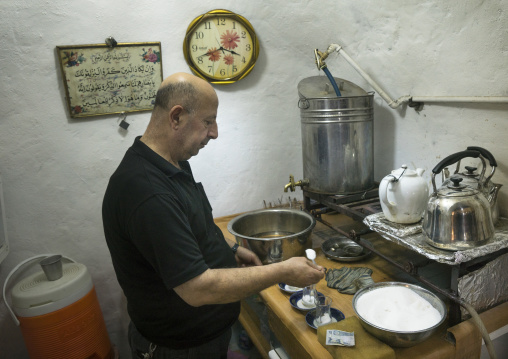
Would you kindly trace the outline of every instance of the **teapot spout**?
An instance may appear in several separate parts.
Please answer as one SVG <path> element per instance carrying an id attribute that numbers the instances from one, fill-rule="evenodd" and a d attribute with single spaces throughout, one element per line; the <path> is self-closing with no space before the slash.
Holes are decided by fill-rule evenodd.
<path id="1" fill-rule="evenodd" d="M 417 168 L 416 171 L 417 175 L 421 177 L 425 171 L 425 169 L 419 168 Z"/>

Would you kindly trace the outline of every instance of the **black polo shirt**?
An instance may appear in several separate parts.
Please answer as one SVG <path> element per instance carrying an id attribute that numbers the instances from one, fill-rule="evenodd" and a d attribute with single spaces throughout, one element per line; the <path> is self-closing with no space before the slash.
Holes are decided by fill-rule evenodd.
<path id="1" fill-rule="evenodd" d="M 177 349 L 197 346 L 217 337 L 230 327 L 238 317 L 240 309 L 239 302 L 221 305 L 207 305 L 196 308 L 185 303 L 172 288 L 184 283 L 211 268 L 225 268 L 237 266 L 234 256 L 221 231 L 213 221 L 212 209 L 201 184 L 194 181 L 190 166 L 187 161 L 179 163 L 181 170 L 172 165 L 149 148 L 138 137 L 126 153 L 119 166 L 110 179 L 104 198 L 102 212 L 105 236 L 117 277 L 127 299 L 128 311 L 132 321 L 140 333 L 149 340 L 159 345 Z"/>

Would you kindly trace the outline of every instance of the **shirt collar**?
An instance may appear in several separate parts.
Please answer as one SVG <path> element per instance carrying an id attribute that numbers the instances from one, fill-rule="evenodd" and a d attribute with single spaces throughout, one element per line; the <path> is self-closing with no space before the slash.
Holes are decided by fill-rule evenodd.
<path id="1" fill-rule="evenodd" d="M 165 159 L 154 151 L 143 142 L 140 140 L 142 136 L 137 136 L 131 148 L 134 151 L 158 168 L 166 175 L 169 177 L 171 177 L 179 173 L 192 176 L 192 173 L 188 161 L 180 161 L 179 164 L 181 169 L 178 168 Z"/>

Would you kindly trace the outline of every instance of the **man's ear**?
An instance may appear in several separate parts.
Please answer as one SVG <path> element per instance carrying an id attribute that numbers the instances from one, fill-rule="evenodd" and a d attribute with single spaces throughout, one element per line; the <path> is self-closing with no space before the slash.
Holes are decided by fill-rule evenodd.
<path id="1" fill-rule="evenodd" d="M 182 115 L 184 110 L 182 106 L 180 105 L 175 105 L 170 110 L 168 115 L 171 126 L 171 127 L 175 129 L 179 127 L 181 124 L 182 119 L 181 118 Z"/>

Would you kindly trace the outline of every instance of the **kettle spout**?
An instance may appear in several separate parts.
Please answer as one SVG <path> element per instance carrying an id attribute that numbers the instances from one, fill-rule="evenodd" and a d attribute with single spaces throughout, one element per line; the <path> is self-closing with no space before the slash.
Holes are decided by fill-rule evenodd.
<path id="1" fill-rule="evenodd" d="M 489 202 L 491 205 L 492 206 L 496 203 L 498 194 L 499 194 L 500 188 L 504 185 L 500 184 L 493 184 L 493 185 L 489 193 L 487 198 Z"/>

